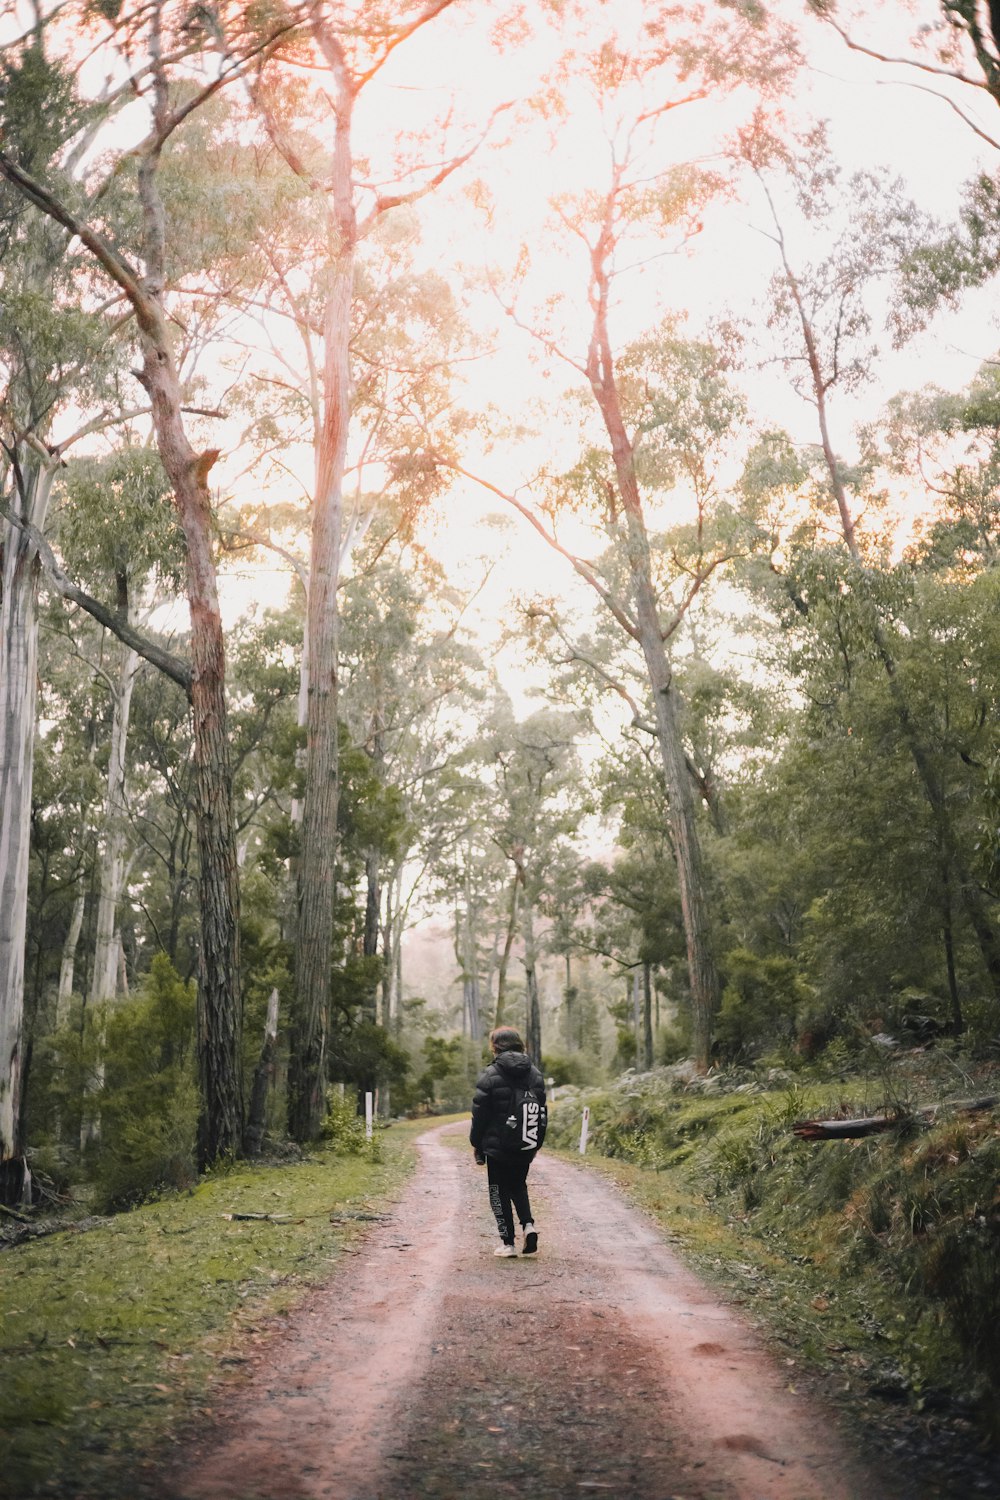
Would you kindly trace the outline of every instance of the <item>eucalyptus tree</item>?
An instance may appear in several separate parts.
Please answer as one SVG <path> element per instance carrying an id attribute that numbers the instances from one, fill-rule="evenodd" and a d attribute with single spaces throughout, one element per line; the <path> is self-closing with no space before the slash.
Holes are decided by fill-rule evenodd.
<path id="1" fill-rule="evenodd" d="M 542 1056 L 541 1010 L 538 977 L 540 943 L 536 923 L 547 874 L 562 841 L 577 828 L 581 814 L 577 742 L 583 727 L 580 714 L 551 709 L 540 710 L 519 723 L 502 704 L 487 729 L 486 744 L 492 763 L 496 788 L 491 835 L 509 863 L 521 893 L 520 929 L 526 987 L 526 1040 L 529 1052 L 537 1059 Z"/>
<path id="2" fill-rule="evenodd" d="M 930 0 L 919 27 L 914 27 L 907 11 L 899 11 L 901 30 L 898 46 L 889 51 L 872 40 L 867 30 L 871 17 L 870 8 L 834 0 L 809 0 L 809 9 L 840 36 L 849 49 L 884 64 L 907 68 L 922 75 L 920 86 L 930 93 L 936 92 L 932 79 L 941 79 L 942 93 L 938 96 L 965 120 L 972 132 L 992 146 L 1000 144 L 975 116 L 974 107 L 983 94 L 1000 106 L 1000 14 L 993 5 L 981 6 L 974 0 Z M 958 83 L 965 98 L 960 104 L 949 86 Z M 965 112 L 966 100 L 973 113 Z"/>
<path id="3" fill-rule="evenodd" d="M 176 592 L 183 572 L 183 548 L 175 519 L 164 501 L 169 488 L 157 455 L 141 446 L 120 449 L 103 459 L 75 461 L 61 480 L 58 531 L 60 550 L 75 576 L 110 610 L 114 610 L 127 625 L 145 627 L 158 597 Z M 111 711 L 107 741 L 101 748 L 106 767 L 104 808 L 97 827 L 98 867 L 93 959 L 87 1005 L 102 1032 L 96 1046 L 95 1093 L 103 1083 L 103 1034 L 106 1008 L 118 993 L 122 955 L 118 916 L 128 865 L 131 861 L 127 772 L 127 745 L 131 702 L 140 662 L 136 649 L 102 629 L 98 656 L 93 663 L 94 674 L 104 685 Z M 92 1138 L 97 1134 L 96 1115 L 84 1123 Z"/>
<path id="4" fill-rule="evenodd" d="M 345 537 L 344 494 L 354 390 L 366 380 L 351 352 L 360 250 L 389 214 L 430 194 L 466 163 L 485 135 L 481 121 L 451 150 L 428 152 L 422 136 L 430 123 L 396 139 L 389 161 L 375 165 L 356 158 L 355 127 L 362 105 L 386 99 L 378 94 L 385 68 L 411 40 L 450 8 L 451 0 L 423 0 L 388 20 L 381 5 L 362 2 L 347 6 L 322 3 L 287 9 L 301 24 L 295 48 L 265 61 L 254 76 L 250 93 L 272 144 L 300 184 L 322 229 L 323 264 L 311 288 L 282 262 L 275 263 L 275 281 L 304 344 L 305 385 L 313 429 L 314 464 L 303 676 L 306 705 L 305 785 L 298 881 L 296 1004 L 290 1109 L 292 1133 L 304 1140 L 318 1133 L 324 1105 L 325 1020 L 328 1011 L 337 812 L 337 744 L 338 580 Z M 311 95 L 311 105 L 325 105 L 324 117 L 310 138 L 302 133 L 301 79 L 313 79 L 321 69 L 324 89 Z M 392 138 L 381 119 L 382 137 Z"/>
<path id="5" fill-rule="evenodd" d="M 963 292 L 991 281 L 1000 269 L 1000 226 L 995 159 L 982 153 L 1000 151 L 1000 132 L 990 106 L 1000 105 L 1000 15 L 994 5 L 982 5 L 973 0 L 926 0 L 918 26 L 905 8 L 898 11 L 899 32 L 894 41 L 887 41 L 886 17 L 881 17 L 877 40 L 871 30 L 871 8 L 837 0 L 809 0 L 809 9 L 855 53 L 882 65 L 883 79 L 921 90 L 963 121 L 969 131 L 969 173 L 955 223 L 939 225 L 914 247 L 902 271 L 903 293 L 897 313 L 899 326 L 911 330 L 923 327 L 942 305 L 956 306 Z"/>
<path id="6" fill-rule="evenodd" d="M 5 181 L 0 184 L 0 558 L 0 1200 L 17 1198 L 23 1178 L 22 1142 L 19 1134 L 25 930 L 37 669 L 39 540 L 48 520 L 53 484 L 68 451 L 119 416 L 114 376 L 120 354 L 113 315 L 98 305 L 84 310 L 74 293 L 86 274 L 86 258 L 79 248 L 71 249 L 61 226 L 37 218 Z M 65 72 L 49 59 L 40 27 L 0 58 L 0 111 L 6 152 L 15 154 L 26 170 L 49 174 L 71 191 L 81 152 L 91 139 L 91 121 Z"/>
<path id="7" fill-rule="evenodd" d="M 510 313 L 527 330 L 549 364 L 563 364 L 582 382 L 592 402 L 596 428 L 582 467 L 591 466 L 593 485 L 587 500 L 621 564 L 620 578 L 611 584 L 593 564 L 559 539 L 558 515 L 579 507 L 580 485 L 552 485 L 541 507 L 489 484 L 521 513 L 594 591 L 641 656 L 667 791 L 672 842 L 680 876 L 698 1059 L 706 1067 L 719 990 L 694 791 L 684 751 L 682 712 L 669 644 L 689 604 L 732 553 L 724 538 L 703 546 L 697 521 L 676 599 L 665 599 L 657 575 L 660 559 L 651 532 L 658 497 L 698 512 L 713 500 L 714 482 L 698 451 L 698 433 L 715 427 L 714 443 L 738 421 L 736 398 L 723 389 L 721 356 L 696 343 L 686 352 L 676 325 L 654 330 L 631 348 L 616 338 L 614 322 L 621 279 L 681 248 L 701 229 L 707 207 L 722 184 L 719 175 L 692 161 L 685 122 L 700 130 L 702 102 L 732 98 L 734 110 L 751 109 L 779 94 L 797 60 L 788 31 L 768 24 L 760 7 L 743 5 L 692 15 L 687 25 L 658 5 L 631 13 L 596 46 L 582 47 L 555 85 L 579 117 L 589 110 L 595 128 L 595 170 L 585 192 L 563 192 L 553 201 L 553 234 L 572 264 L 560 264 L 561 285 L 533 298 L 532 251 L 525 246 L 511 287 L 499 293 Z M 565 292 L 567 285 L 583 293 L 573 304 Z M 669 304 L 669 280 L 657 300 Z M 672 129 L 677 153 L 668 158 Z"/>
<path id="8" fill-rule="evenodd" d="M 441 568 L 415 550 L 400 546 L 396 518 L 390 509 L 376 521 L 355 553 L 351 573 L 342 580 L 342 717 L 355 744 L 364 746 L 374 775 L 398 808 L 391 824 L 371 828 L 376 837 L 366 852 L 365 952 L 374 954 L 382 937 L 382 1022 L 385 1027 L 398 1010 L 400 941 L 413 891 L 428 861 L 441 855 L 442 816 L 437 803 L 444 776 L 461 761 L 467 746 L 483 673 L 482 663 L 466 639 L 463 618 L 467 600 L 448 584 Z"/>
<path id="9" fill-rule="evenodd" d="M 592 439 L 574 468 L 547 480 L 547 503 L 556 523 L 550 526 L 516 496 L 509 497 L 598 594 L 605 608 L 593 630 L 585 631 L 549 602 L 536 602 L 529 610 L 556 660 L 592 679 L 598 694 L 625 702 L 633 727 L 650 734 L 656 746 L 666 795 L 659 814 L 668 823 L 670 847 L 678 868 L 687 945 L 696 1055 L 706 1067 L 719 991 L 698 810 L 703 806 L 721 818 L 718 787 L 690 739 L 682 683 L 685 657 L 691 653 L 692 613 L 718 574 L 755 544 L 756 526 L 723 478 L 733 444 L 741 441 L 746 418 L 743 402 L 726 377 L 725 358 L 707 342 L 684 339 L 671 323 L 621 352 L 616 365 L 608 342 L 595 357 L 594 379 L 612 381 L 604 393 L 614 407 L 614 440 L 604 445 Z M 561 547 L 557 529 L 560 512 L 589 522 L 602 547 L 598 555 L 586 559 Z M 666 511 L 668 524 L 656 525 Z"/>
<path id="10" fill-rule="evenodd" d="M 39 44 L 47 23 L 68 46 L 85 40 L 105 53 L 114 85 L 95 106 L 99 121 L 110 118 L 115 104 L 128 97 L 139 140 L 98 134 L 84 180 L 74 191 L 26 158 L 15 140 L 0 151 L 0 175 L 15 192 L 83 247 L 97 276 L 109 282 L 133 321 L 141 365 L 137 377 L 147 396 L 159 454 L 171 485 L 186 550 L 186 584 L 191 616 L 191 663 L 165 663 L 190 695 L 193 714 L 199 834 L 202 930 L 199 1041 L 202 1100 L 199 1153 L 202 1163 L 239 1149 L 242 1126 L 242 1085 L 238 1063 L 240 1031 L 238 887 L 226 724 L 225 655 L 215 571 L 208 476 L 220 450 L 207 445 L 197 452 L 185 426 L 183 389 L 171 324 L 173 292 L 168 219 L 160 186 L 160 167 L 186 121 L 273 45 L 291 23 L 266 18 L 259 29 L 257 12 L 226 5 L 194 18 L 188 9 L 159 0 L 154 5 L 116 9 L 56 5 L 35 27 Z M 118 620 L 111 626 L 123 635 L 128 627 Z M 220 27 L 229 28 L 224 45 Z"/>
<path id="11" fill-rule="evenodd" d="M 569 1052 L 580 1050 L 582 1029 L 579 979 L 574 972 L 574 961 L 586 952 L 586 944 L 582 937 L 586 906 L 586 895 L 582 881 L 583 863 L 580 851 L 570 845 L 557 852 L 556 858 L 547 865 L 546 876 L 540 898 L 540 909 L 549 924 L 546 936 L 546 947 L 551 954 L 562 958 L 564 966 L 564 983 L 562 989 L 562 1030 Z"/>
<path id="12" fill-rule="evenodd" d="M 24 986 L 20 1119 L 20 1139 L 31 1143 L 38 1120 L 47 1112 L 35 1070 L 41 1042 L 70 1020 L 76 953 L 94 880 L 96 830 L 100 823 L 104 792 L 100 750 L 105 739 L 104 702 L 87 655 L 100 649 L 96 625 L 67 638 L 62 604 L 39 599 L 38 680 L 38 729 L 33 753 Z M 92 951 L 85 955 L 84 975 L 88 975 Z"/>

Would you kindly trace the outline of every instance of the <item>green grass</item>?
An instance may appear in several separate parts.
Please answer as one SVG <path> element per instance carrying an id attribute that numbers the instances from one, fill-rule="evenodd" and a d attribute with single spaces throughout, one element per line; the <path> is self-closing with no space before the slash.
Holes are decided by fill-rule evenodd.
<path id="1" fill-rule="evenodd" d="M 236 1169 L 207 1177 L 189 1194 L 172 1196 L 122 1215 L 86 1233 L 62 1233 L 2 1253 L 0 1266 L 0 1495 L 126 1495 L 138 1491 L 136 1476 L 175 1426 L 204 1410 L 215 1376 L 268 1318 L 296 1303 L 309 1288 L 325 1281 L 368 1221 L 397 1196 L 415 1158 L 413 1138 L 439 1121 L 427 1120 L 394 1127 L 378 1138 L 381 1160 L 323 1152 L 299 1162 Z M 226 1220 L 225 1213 L 287 1215 L 287 1222 Z"/>

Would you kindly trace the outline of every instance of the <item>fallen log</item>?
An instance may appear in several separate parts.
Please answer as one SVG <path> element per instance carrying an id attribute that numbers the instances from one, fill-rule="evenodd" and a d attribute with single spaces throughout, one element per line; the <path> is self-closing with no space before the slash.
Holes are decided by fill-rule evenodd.
<path id="1" fill-rule="evenodd" d="M 797 1138 L 809 1140 L 823 1140 L 853 1138 L 861 1138 L 877 1133 L 884 1132 L 917 1120 L 934 1121 L 943 1110 L 960 1114 L 972 1114 L 995 1108 L 999 1101 L 996 1095 L 977 1099 L 947 1101 L 910 1112 L 849 1119 L 813 1119 L 796 1122 L 791 1128 Z"/>
<path id="2" fill-rule="evenodd" d="M 851 1138 L 858 1138 L 889 1130 L 901 1123 L 907 1116 L 877 1116 L 852 1119 L 828 1120 L 809 1120 L 797 1122 L 792 1126 L 792 1133 L 800 1139 L 815 1140 Z"/>
<path id="3" fill-rule="evenodd" d="M 88 1216 L 74 1219 L 52 1219 L 44 1218 L 5 1228 L 0 1234 L 0 1251 L 12 1248 L 30 1241 L 58 1233 L 82 1233 L 100 1227 L 110 1222 L 110 1218 L 103 1216 Z"/>
<path id="4" fill-rule="evenodd" d="M 291 1222 L 291 1216 L 286 1214 L 276 1214 L 264 1212 L 228 1212 L 221 1215 L 224 1221 L 255 1221 L 282 1224 Z"/>

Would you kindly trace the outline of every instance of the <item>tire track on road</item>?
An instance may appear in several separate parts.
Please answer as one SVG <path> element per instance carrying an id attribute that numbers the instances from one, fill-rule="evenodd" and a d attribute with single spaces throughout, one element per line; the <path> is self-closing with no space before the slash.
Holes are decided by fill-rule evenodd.
<path id="1" fill-rule="evenodd" d="M 247 1380 L 218 1404 L 223 1418 L 167 1485 L 172 1500 L 505 1500 L 530 1494 L 542 1500 L 578 1500 L 593 1491 L 628 1500 L 889 1500 L 898 1491 L 859 1461 L 825 1409 L 789 1387 L 787 1373 L 736 1311 L 725 1306 L 678 1260 L 653 1222 L 628 1204 L 618 1189 L 585 1168 L 541 1153 L 529 1181 L 541 1239 L 538 1257 L 498 1260 L 483 1171 L 474 1167 L 466 1144 L 437 1130 L 419 1138 L 420 1162 L 397 1205 L 325 1287 L 290 1315 Z M 464 1138 L 464 1125 L 443 1128 Z"/>

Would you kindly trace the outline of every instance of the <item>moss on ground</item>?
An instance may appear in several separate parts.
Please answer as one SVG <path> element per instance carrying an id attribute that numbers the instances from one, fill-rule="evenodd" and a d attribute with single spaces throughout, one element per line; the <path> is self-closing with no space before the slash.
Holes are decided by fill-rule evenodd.
<path id="1" fill-rule="evenodd" d="M 64 1232 L 3 1252 L 0 1271 L 0 1496 L 134 1495 L 143 1466 L 172 1429 L 203 1411 L 219 1368 L 239 1362 L 236 1340 L 252 1339 L 259 1323 L 296 1303 L 308 1289 L 323 1282 L 360 1232 L 397 1195 L 414 1160 L 413 1138 L 435 1120 L 394 1127 L 376 1139 L 379 1151 L 350 1155 L 322 1152 L 300 1161 L 228 1170 L 205 1177 L 191 1193 L 171 1196 L 119 1216 L 85 1233 Z M 226 1219 L 225 1214 L 269 1213 L 279 1221 Z"/>

